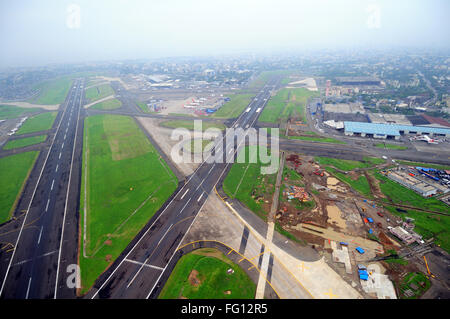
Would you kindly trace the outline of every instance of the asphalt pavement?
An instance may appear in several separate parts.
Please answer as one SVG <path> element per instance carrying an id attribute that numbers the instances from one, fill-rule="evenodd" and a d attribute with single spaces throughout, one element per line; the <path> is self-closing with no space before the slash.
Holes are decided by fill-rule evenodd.
<path id="1" fill-rule="evenodd" d="M 44 163 L 40 172 L 27 209 L 20 219 L 19 233 L 14 244 L 15 248 L 6 258 L 0 267 L 0 272 L 3 276 L 0 291 L 0 298 L 34 299 L 51 298 L 71 298 L 76 296 L 75 289 L 66 286 L 66 278 L 71 274 L 66 272 L 68 264 L 76 264 L 77 248 L 77 219 L 76 215 L 78 199 L 78 189 L 71 187 L 76 177 L 74 164 L 80 165 L 80 157 L 75 155 L 75 136 L 80 136 L 79 121 L 81 109 L 83 102 L 83 80 L 76 80 L 70 90 L 65 102 L 61 105 L 60 112 L 56 122 L 56 133 L 46 153 Z M 71 234 L 71 238 L 64 237 L 65 234 Z"/>
<path id="2" fill-rule="evenodd" d="M 204 204 L 210 193 L 223 175 L 234 158 L 239 145 L 234 145 L 230 148 L 220 144 L 215 151 L 222 154 L 228 160 L 223 163 L 209 163 L 205 160 L 189 178 L 163 210 L 155 215 L 138 238 L 134 242 L 116 261 L 103 276 L 98 279 L 86 297 L 91 298 L 153 298 L 157 296 L 153 293 L 162 287 L 170 272 L 166 270 L 174 255 L 177 248 L 187 232 Z M 269 99 L 271 90 L 278 86 L 279 79 L 275 79 L 265 86 L 252 100 L 248 106 L 235 122 L 233 127 L 247 128 L 252 127 Z"/>

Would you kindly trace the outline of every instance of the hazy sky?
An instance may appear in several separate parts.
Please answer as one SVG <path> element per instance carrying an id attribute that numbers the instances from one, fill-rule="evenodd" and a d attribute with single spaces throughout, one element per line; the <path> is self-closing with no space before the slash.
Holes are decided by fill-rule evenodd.
<path id="1" fill-rule="evenodd" d="M 422 47 L 449 47 L 450 31 L 450 0 L 308 0 L 145 0 L 93 0 L 89 1 L 39 0 L 0 0 L 0 67 L 67 62 L 119 59 L 135 59 L 167 56 L 223 54 L 246 52 L 279 52 L 314 48 L 401 46 Z"/>

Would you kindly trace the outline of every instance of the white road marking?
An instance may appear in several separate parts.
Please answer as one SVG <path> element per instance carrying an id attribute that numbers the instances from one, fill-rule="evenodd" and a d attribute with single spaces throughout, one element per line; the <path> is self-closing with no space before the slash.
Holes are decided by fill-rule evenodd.
<path id="1" fill-rule="evenodd" d="M 131 263 L 137 264 L 142 266 L 142 265 L 147 267 L 159 270 L 161 270 L 162 272 L 163 268 L 161 267 L 156 266 L 149 264 L 145 264 L 141 262 L 135 261 L 136 260 L 125 259 L 125 261 L 127 261 Z"/>
<path id="2" fill-rule="evenodd" d="M 259 113 L 261 110 L 261 108 L 258 108 L 256 111 L 256 113 Z"/>
<path id="3" fill-rule="evenodd" d="M 106 279 L 101 285 L 91 298 L 92 299 L 96 298 L 98 294 L 103 288 L 110 280 L 123 263 L 125 259 L 122 259 L 117 267 L 115 267 L 111 274 Z M 151 229 L 150 226 L 145 233 L 141 236 L 131 249 L 130 249 L 125 257 L 126 258 L 129 256 L 140 243 Z M 152 227 L 166 211 L 168 207 L 172 204 L 176 197 L 174 197 L 169 203 L 163 211 L 158 217 L 152 224 Z M 202 162 L 196 169 L 194 173 L 189 179 L 188 182 L 193 178 L 195 174 L 212 155 L 210 154 L 207 159 Z M 148 299 L 157 284 L 157 281 L 150 291 L 146 298 Z M 243 117 L 244 113 L 241 113 L 234 123 L 238 123 L 241 118 Z M 219 178 L 224 174 L 226 167 L 222 172 Z M 194 221 L 195 221 L 198 215 L 199 214 L 195 214 Z M 202 209 L 206 202 L 205 201 L 199 211 Z M 188 233 L 192 225 L 192 222 L 188 229 Z M 163 271 L 159 277 L 158 280 L 160 279 L 164 271 Z M 183 240 L 187 234 L 185 233 L 182 239 Z M 174 254 L 170 257 L 170 261 L 173 258 Z M 250 106 L 253 102 L 253 99 L 250 104 Z M 225 140 L 225 136 L 222 140 L 223 141 Z M 163 268 L 166 269 L 167 265 Z M 253 124 L 256 119 L 255 119 L 252 124 Z M 177 248 L 181 245 L 179 244 Z M 213 186 L 217 185 L 217 183 Z M 184 187 L 180 191 L 181 191 Z"/>
<path id="4" fill-rule="evenodd" d="M 39 245 L 40 242 L 43 229 L 43 226 L 41 226 L 41 230 L 40 231 L 38 240 L 37 244 Z"/>
<path id="5" fill-rule="evenodd" d="M 59 164 L 57 164 L 55 171 L 56 173 L 58 170 Z"/>
<path id="6" fill-rule="evenodd" d="M 172 223 L 170 226 L 164 234 L 158 243 L 157 245 L 158 247 L 161 242 L 165 237 L 172 227 L 173 225 Z"/>
<path id="7" fill-rule="evenodd" d="M 189 190 L 188 188 L 185 193 L 184 193 L 180 199 L 182 200 L 185 196 Z"/>
<path id="8" fill-rule="evenodd" d="M 245 112 L 247 113 L 248 112 L 251 110 L 251 107 L 248 107 Z"/>
<path id="9" fill-rule="evenodd" d="M 35 197 L 36 192 L 47 162 L 55 141 L 55 137 L 53 139 L 50 148 L 47 153 L 44 163 L 41 169 L 37 183 L 35 185 L 31 199 L 28 205 L 27 213 L 25 213 L 25 218 L 24 218 L 14 247 L 17 247 L 19 242 L 28 216 L 28 212 Z M 14 249 L 11 257 L 9 261 L 5 275 L 3 278 L 2 284 L 0 290 L 0 296 L 2 295 L 9 272 L 16 253 L 16 249 Z M 59 122 L 57 127 L 55 136 L 56 137 L 61 127 L 62 119 L 66 113 L 66 109 L 64 109 L 62 118 Z"/>
<path id="10" fill-rule="evenodd" d="M 202 192 L 197 201 L 198 203 L 200 201 L 203 195 L 203 192 Z"/>
<path id="11" fill-rule="evenodd" d="M 189 202 L 190 202 L 191 198 L 189 198 L 189 199 L 185 204 L 178 214 L 179 216 L 181 214 Z"/>
<path id="12" fill-rule="evenodd" d="M 64 147 L 64 141 L 61 148 L 62 150 Z"/>
<path id="13" fill-rule="evenodd" d="M 66 133 L 64 136 L 64 141 L 66 138 Z"/>
<path id="14" fill-rule="evenodd" d="M 47 212 L 50 200 L 49 198 L 46 205 L 46 207 L 45 211 Z"/>
<path id="15" fill-rule="evenodd" d="M 230 149 L 230 151 L 228 153 L 230 154 L 233 150 L 234 149 Z"/>
<path id="16" fill-rule="evenodd" d="M 30 277 L 29 280 L 28 286 L 25 299 L 28 299 L 30 287 L 31 283 L 32 277 Z"/>
<path id="17" fill-rule="evenodd" d="M 54 184 L 54 178 L 52 181 L 51 190 L 53 190 Z"/>
<path id="18" fill-rule="evenodd" d="M 144 266 L 150 257 L 147 257 L 147 258 L 133 277 L 131 281 L 128 283 L 127 288 L 133 283 L 135 279 L 141 271 Z M 170 226 L 164 234 L 158 243 L 157 246 L 159 246 L 160 242 L 163 240 L 166 235 L 170 230 L 173 225 L 172 223 Z"/>
<path id="19" fill-rule="evenodd" d="M 208 176 L 212 170 L 215 166 L 215 164 L 213 164 L 213 165 L 209 171 L 208 172 Z"/>
<path id="20" fill-rule="evenodd" d="M 59 159 L 60 159 L 62 154 L 61 153 L 60 151 L 59 155 Z"/>

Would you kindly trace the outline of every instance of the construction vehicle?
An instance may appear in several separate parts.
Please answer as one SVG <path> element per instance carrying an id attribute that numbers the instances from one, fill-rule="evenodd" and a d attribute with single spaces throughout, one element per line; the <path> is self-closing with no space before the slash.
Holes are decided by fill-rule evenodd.
<path id="1" fill-rule="evenodd" d="M 432 274 L 429 269 L 426 257 L 425 256 L 424 254 L 423 259 L 424 259 L 427 270 L 428 275 L 432 277 L 433 278 L 435 278 L 435 275 Z"/>

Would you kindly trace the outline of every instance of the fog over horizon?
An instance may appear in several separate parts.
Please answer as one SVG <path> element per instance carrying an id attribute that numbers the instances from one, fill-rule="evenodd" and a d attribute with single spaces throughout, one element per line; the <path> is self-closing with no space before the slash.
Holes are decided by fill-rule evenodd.
<path id="1" fill-rule="evenodd" d="M 162 57 L 220 55 L 246 53 L 280 53 L 291 51 L 326 49 L 354 49 L 399 48 L 403 47 L 448 49 L 450 36 L 450 1 L 446 0 L 378 0 L 317 0 L 313 1 L 293 0 L 260 0 L 256 1 L 234 0 L 221 1 L 201 0 L 185 1 L 181 0 L 123 1 L 49 0 L 29 1 L 0 1 L 0 67 L 33 66 L 54 63 L 71 63 L 91 61 L 130 59 L 148 59 Z"/>

